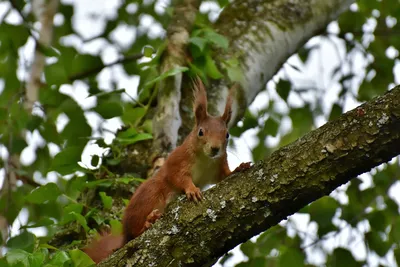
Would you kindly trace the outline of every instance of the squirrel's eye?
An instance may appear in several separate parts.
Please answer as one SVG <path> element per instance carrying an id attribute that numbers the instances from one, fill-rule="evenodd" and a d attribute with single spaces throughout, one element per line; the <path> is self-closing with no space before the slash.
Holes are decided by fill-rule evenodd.
<path id="1" fill-rule="evenodd" d="M 198 136 L 203 136 L 204 134 L 203 130 L 200 128 L 198 134 Z"/>
<path id="2" fill-rule="evenodd" d="M 228 139 L 230 135 L 229 134 L 228 132 L 226 135 L 227 140 Z"/>

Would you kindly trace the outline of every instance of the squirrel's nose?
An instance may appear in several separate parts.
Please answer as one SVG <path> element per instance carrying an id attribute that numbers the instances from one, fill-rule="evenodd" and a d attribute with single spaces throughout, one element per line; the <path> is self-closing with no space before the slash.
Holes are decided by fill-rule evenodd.
<path id="1" fill-rule="evenodd" d="M 214 156 L 218 154 L 220 149 L 219 147 L 211 147 L 211 154 Z"/>

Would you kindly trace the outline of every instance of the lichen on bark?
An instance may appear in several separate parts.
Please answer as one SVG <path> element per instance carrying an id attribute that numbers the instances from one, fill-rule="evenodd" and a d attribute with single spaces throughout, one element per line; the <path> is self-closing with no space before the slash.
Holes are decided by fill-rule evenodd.
<path id="1" fill-rule="evenodd" d="M 98 266 L 208 266 L 219 257 L 235 246 L 276 224 L 309 203 L 329 193 L 340 185 L 380 164 L 388 161 L 393 157 L 400 154 L 400 85 L 386 94 L 340 116 L 337 120 L 330 122 L 300 138 L 291 144 L 276 151 L 268 158 L 258 163 L 243 173 L 232 175 L 206 192 L 202 203 L 198 204 L 185 201 L 183 197 L 172 203 L 163 218 L 156 222 L 151 229 L 129 243 Z"/>

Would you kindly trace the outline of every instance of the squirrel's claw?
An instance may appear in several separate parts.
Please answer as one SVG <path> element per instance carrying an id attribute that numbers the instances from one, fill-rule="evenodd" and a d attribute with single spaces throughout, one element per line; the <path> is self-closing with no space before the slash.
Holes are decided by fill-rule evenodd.
<path id="1" fill-rule="evenodd" d="M 198 202 L 202 200 L 202 194 L 199 188 L 195 187 L 194 189 L 190 190 L 187 191 L 186 194 L 188 200 L 191 200 L 197 203 Z"/>

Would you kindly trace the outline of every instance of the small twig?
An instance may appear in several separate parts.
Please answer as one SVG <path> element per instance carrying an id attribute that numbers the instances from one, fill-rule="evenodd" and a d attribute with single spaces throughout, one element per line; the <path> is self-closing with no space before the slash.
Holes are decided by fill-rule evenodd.
<path id="1" fill-rule="evenodd" d="M 147 108 L 147 106 L 141 103 L 136 99 L 132 97 L 132 96 L 125 92 L 124 92 L 128 97 L 129 98 L 139 106 L 143 108 Z"/>
<path id="2" fill-rule="evenodd" d="M 26 29 L 31 37 L 34 39 L 36 45 L 39 42 L 33 33 L 33 29 L 34 30 L 28 22 L 27 18 L 25 16 L 22 12 L 18 7 L 16 3 L 16 0 L 10 0 L 10 3 L 13 9 L 15 9 L 20 16 L 23 21 L 23 24 Z"/>
<path id="3" fill-rule="evenodd" d="M 127 57 L 122 58 L 110 63 L 101 65 L 88 70 L 84 71 L 80 73 L 74 74 L 73 75 L 68 78 L 71 82 L 75 80 L 85 78 L 97 73 L 101 71 L 102 69 L 110 67 L 119 64 L 123 64 L 136 60 L 140 59 L 144 55 L 141 53 L 137 54 L 136 54 L 125 56 Z"/>

